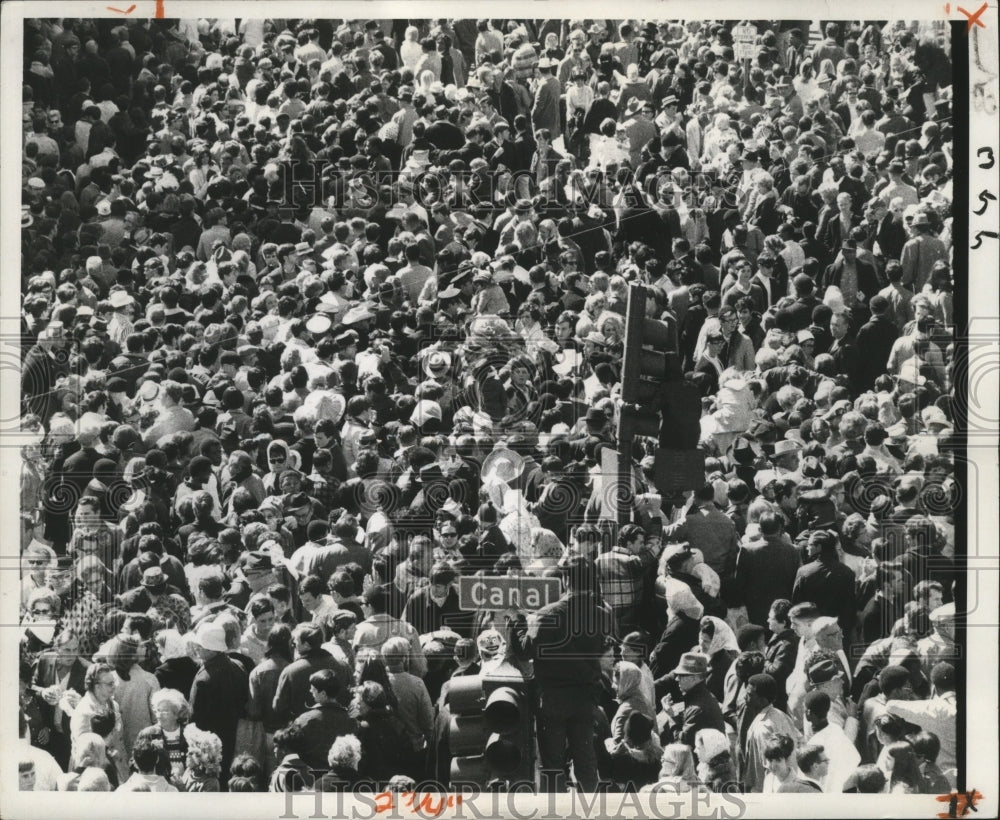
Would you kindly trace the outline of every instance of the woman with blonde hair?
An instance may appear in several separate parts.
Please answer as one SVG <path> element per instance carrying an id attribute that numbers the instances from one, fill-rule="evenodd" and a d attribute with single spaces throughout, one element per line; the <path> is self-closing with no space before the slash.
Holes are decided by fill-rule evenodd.
<path id="1" fill-rule="evenodd" d="M 71 767 L 67 773 L 59 778 L 57 785 L 58 791 L 79 791 L 81 781 L 84 775 L 89 775 L 88 779 L 92 778 L 94 772 L 99 772 L 108 783 L 107 791 L 111 790 L 109 771 L 114 769 L 114 764 L 110 762 L 107 756 L 105 740 L 96 732 L 85 732 L 73 739 L 71 758 Z M 117 773 L 112 775 L 117 783 Z"/>
<path id="2" fill-rule="evenodd" d="M 180 781 L 177 786 L 187 792 L 221 792 L 220 779 L 222 761 L 222 743 L 218 736 L 211 732 L 201 730 L 192 723 L 185 727 L 183 734 L 188 747 L 186 757 L 186 768 Z"/>
<path id="3" fill-rule="evenodd" d="M 151 696 L 151 706 L 156 722 L 156 729 L 161 737 L 170 762 L 172 782 L 178 783 L 185 772 L 188 744 L 184 735 L 184 728 L 190 718 L 190 706 L 186 698 L 176 689 L 160 689 Z"/>
<path id="4" fill-rule="evenodd" d="M 353 733 L 335 738 L 328 753 L 329 770 L 321 779 L 321 790 L 325 792 L 350 791 L 358 778 L 358 771 L 362 758 L 362 746 L 358 737 Z"/>
<path id="5" fill-rule="evenodd" d="M 416 69 L 417 64 L 422 56 L 423 50 L 419 40 L 419 31 L 417 27 L 411 25 L 406 28 L 403 41 L 400 46 L 400 57 L 404 68 L 408 68 L 412 71 Z"/>
<path id="6" fill-rule="evenodd" d="M 668 787 L 679 792 L 693 789 L 699 785 L 693 754 L 690 747 L 682 743 L 673 743 L 664 747 L 661 759 L 661 766 L 656 786 L 661 787 Z"/>
<path id="7" fill-rule="evenodd" d="M 431 89 L 435 82 L 434 72 L 429 69 L 424 69 L 419 76 L 419 93 L 425 97 L 429 96 L 433 98 Z"/>

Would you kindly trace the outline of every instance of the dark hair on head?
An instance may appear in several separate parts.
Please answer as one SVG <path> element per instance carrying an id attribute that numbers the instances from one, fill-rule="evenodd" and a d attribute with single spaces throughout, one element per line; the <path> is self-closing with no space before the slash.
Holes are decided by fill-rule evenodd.
<path id="1" fill-rule="evenodd" d="M 274 733 L 273 739 L 276 749 L 280 749 L 283 755 L 291 753 L 299 753 L 304 750 L 305 745 L 304 741 L 303 730 L 298 724 L 293 723 L 286 727 L 278 730 Z"/>
<path id="2" fill-rule="evenodd" d="M 886 745 L 883 751 L 885 755 L 892 758 L 893 764 L 890 776 L 890 788 L 897 783 L 904 783 L 918 792 L 926 791 L 924 778 L 920 771 L 918 762 L 913 746 L 906 740 L 899 740 Z"/>
<path id="3" fill-rule="evenodd" d="M 255 619 L 267 613 L 273 613 L 275 610 L 272 601 L 265 597 L 259 597 L 251 601 L 248 608 L 250 616 Z"/>
<path id="4" fill-rule="evenodd" d="M 953 691 L 956 685 L 955 678 L 955 668 L 952 664 L 945 661 L 940 661 L 931 669 L 931 683 L 939 692 L 946 691 Z"/>
<path id="5" fill-rule="evenodd" d="M 930 763 L 935 763 L 940 752 L 941 744 L 939 737 L 932 732 L 924 730 L 909 738 L 915 753 L 920 757 Z"/>
<path id="6" fill-rule="evenodd" d="M 225 580 L 221 573 L 211 573 L 201 578 L 199 582 L 199 590 L 207 599 L 214 600 L 221 598 L 224 592 L 224 588 Z"/>
<path id="7" fill-rule="evenodd" d="M 326 587 L 321 578 L 315 575 L 307 575 L 300 584 L 300 593 L 307 593 L 317 597 L 325 593 Z"/>
<path id="8" fill-rule="evenodd" d="M 799 748 L 796 757 L 796 761 L 800 770 L 807 775 L 820 760 L 824 752 L 824 746 L 813 744 L 807 744 Z"/>
<path id="9" fill-rule="evenodd" d="M 376 649 L 367 649 L 361 661 L 361 668 L 357 675 L 358 686 L 362 686 L 369 681 L 379 684 L 385 693 L 390 708 L 394 710 L 398 708 L 398 702 L 388 674 L 384 658 Z"/>
<path id="10" fill-rule="evenodd" d="M 340 691 L 341 687 L 339 681 L 334 672 L 330 669 L 321 669 L 309 675 L 309 684 L 327 695 L 331 698 L 336 698 Z"/>
<path id="11" fill-rule="evenodd" d="M 149 737 L 144 737 L 140 735 L 136 739 L 133 745 L 132 756 L 132 762 L 141 774 L 154 773 L 165 753 L 165 748 L 162 742 Z"/>
<path id="12" fill-rule="evenodd" d="M 765 760 L 780 760 L 789 759 L 795 750 L 795 743 L 793 739 L 785 734 L 776 734 L 766 743 L 764 754 Z"/>
<path id="13" fill-rule="evenodd" d="M 267 657 L 280 656 L 291 662 L 294 653 L 293 649 L 291 627 L 287 624 L 283 622 L 277 622 L 268 636 L 266 654 Z"/>

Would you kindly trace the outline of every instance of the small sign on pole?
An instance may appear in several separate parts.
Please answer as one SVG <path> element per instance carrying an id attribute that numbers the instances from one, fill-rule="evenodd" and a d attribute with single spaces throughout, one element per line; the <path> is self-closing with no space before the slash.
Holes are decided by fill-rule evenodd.
<path id="1" fill-rule="evenodd" d="M 733 46 L 735 59 L 740 60 L 751 60 L 755 58 L 759 50 L 757 39 L 758 32 L 756 26 L 750 25 L 742 25 L 733 27 Z"/>
<path id="2" fill-rule="evenodd" d="M 558 578 L 546 578 L 530 576 L 507 577 L 463 576 L 459 578 L 459 608 L 464 611 L 493 610 L 511 610 L 534 611 L 558 600 L 561 593 L 561 586 Z"/>

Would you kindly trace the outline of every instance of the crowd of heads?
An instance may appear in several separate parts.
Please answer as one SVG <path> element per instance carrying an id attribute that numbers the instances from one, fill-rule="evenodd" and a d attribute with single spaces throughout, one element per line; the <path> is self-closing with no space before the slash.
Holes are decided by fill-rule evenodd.
<path id="1" fill-rule="evenodd" d="M 951 66 L 945 29 L 916 23 L 756 21 L 754 56 L 736 58 L 732 21 L 420 20 L 62 20 L 25 21 L 21 225 L 21 377 L 22 733 L 66 770 L 61 789 L 191 790 L 342 789 L 364 778 L 404 789 L 407 779 L 441 775 L 439 719 L 449 681 L 526 651 L 510 612 L 460 609 L 456 589 L 464 576 L 549 576 L 571 596 L 590 595 L 612 616 L 599 659 L 603 694 L 596 742 L 601 779 L 731 790 L 931 791 L 954 779 L 954 725 L 897 703 L 954 702 L 956 384 L 951 219 Z M 631 300 L 667 327 L 672 376 L 690 401 L 681 411 L 664 396 L 661 434 L 619 437 L 626 308 Z M 705 459 L 704 476 L 679 489 L 656 464 L 675 429 L 694 430 Z M 703 692 L 718 703 L 726 725 L 685 728 L 680 705 Z M 625 514 L 606 458 L 624 449 L 634 474 Z M 27 750 L 20 768 L 22 789 L 56 781 Z M 221 718 L 204 692 L 226 678 L 233 694 Z M 336 740 L 317 751 L 315 733 L 337 706 Z M 765 742 L 757 730 L 774 709 L 791 723 Z M 799 649 L 787 669 L 771 657 L 785 643 Z M 834 724 L 858 757 L 830 747 Z"/>

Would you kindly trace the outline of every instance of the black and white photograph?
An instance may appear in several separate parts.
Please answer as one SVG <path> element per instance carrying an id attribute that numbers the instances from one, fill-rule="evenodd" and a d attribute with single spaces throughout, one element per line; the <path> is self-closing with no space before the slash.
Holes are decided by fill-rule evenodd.
<path id="1" fill-rule="evenodd" d="M 564 817 L 987 817 L 997 811 L 997 446 L 1000 345 L 996 6 L 845 4 L 839 19 L 789 19 L 836 12 L 822 4 L 636 4 L 630 20 L 611 4 L 156 3 L 3 4 L 2 384 L 3 810 L 4 817 L 136 816 L 391 817 Z M 454 11 L 560 13 L 552 18 L 433 17 Z"/>

